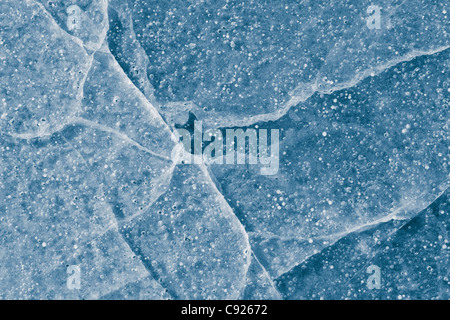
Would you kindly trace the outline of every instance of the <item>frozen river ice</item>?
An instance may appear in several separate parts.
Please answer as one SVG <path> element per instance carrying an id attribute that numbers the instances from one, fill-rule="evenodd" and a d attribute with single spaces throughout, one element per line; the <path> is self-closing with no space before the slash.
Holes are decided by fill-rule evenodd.
<path id="1" fill-rule="evenodd" d="M 0 299 L 450 299 L 449 220 L 450 30 L 448 0 L 342 0 L 338 1 L 244 0 L 217 1 L 209 0 L 0 0 Z M 245 163 L 222 160 L 230 151 Z M 217 143 L 212 161 L 203 161 Z M 261 145 L 262 137 L 271 142 L 268 150 Z M 250 161 L 253 150 L 258 161 Z M 187 133 L 180 143 L 180 132 Z"/>

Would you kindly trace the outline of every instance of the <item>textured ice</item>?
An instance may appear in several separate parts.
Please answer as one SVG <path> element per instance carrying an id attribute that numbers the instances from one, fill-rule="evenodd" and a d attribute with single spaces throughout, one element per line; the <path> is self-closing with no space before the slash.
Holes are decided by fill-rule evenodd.
<path id="1" fill-rule="evenodd" d="M 276 280 L 283 297 L 289 299 L 303 299 L 307 298 L 326 299 L 450 299 L 448 282 L 449 266 L 449 258 L 443 235 L 448 234 L 449 206 L 447 191 L 429 207 L 407 222 L 399 221 L 384 222 L 375 229 L 370 229 L 361 233 L 348 235 L 310 259 L 294 268 Z M 390 266 L 384 269 L 383 276 L 385 284 L 391 290 L 370 290 L 360 284 L 365 282 L 366 270 L 370 265 Z"/>
<path id="2" fill-rule="evenodd" d="M 0 0 L 0 299 L 449 299 L 449 180 L 450 29 L 447 1 L 343 1 L 77 0 Z M 279 170 L 273 175 L 263 175 L 259 165 L 181 164 L 176 127 L 193 131 L 194 119 L 210 129 L 259 128 L 280 130 Z M 370 5 L 381 6 L 381 29 L 367 27 Z M 380 287 L 370 288 L 368 268 L 380 268 Z M 75 274 L 68 270 L 79 270 L 79 282 L 71 282 Z"/>
<path id="3" fill-rule="evenodd" d="M 116 6 L 113 0 L 110 11 L 116 11 L 110 40 L 119 62 L 131 72 L 139 88 L 147 81 L 153 86 L 156 99 L 163 103 L 193 101 L 195 114 L 211 127 L 224 126 L 247 125 L 260 120 L 276 119 L 299 101 L 304 101 L 315 92 L 328 92 L 351 86 L 363 77 L 414 56 L 448 47 L 448 36 L 449 22 L 445 12 L 445 1 L 380 1 L 376 4 L 384 8 L 385 28 L 375 32 L 366 27 L 366 10 L 372 3 L 368 1 L 299 1 L 294 0 L 266 1 L 184 1 L 135 0 Z M 128 46 L 131 37 L 140 44 L 148 59 L 133 58 L 137 53 L 136 44 Z M 120 12 L 127 12 L 126 18 L 121 18 Z"/>
<path id="4" fill-rule="evenodd" d="M 250 168 L 244 167 L 240 169 L 226 165 L 213 167 L 213 172 L 221 185 L 225 196 L 232 203 L 236 213 L 250 233 L 250 238 L 272 275 L 277 276 L 347 233 L 390 219 L 407 219 L 428 205 L 448 187 L 448 105 L 450 97 L 447 78 L 450 73 L 449 51 L 432 56 L 418 58 L 410 62 L 404 62 L 378 76 L 369 78 L 355 86 L 329 95 L 314 94 L 308 101 L 290 110 L 288 114 L 267 126 L 283 128 L 285 133 L 280 145 L 280 170 L 278 176 L 262 176 Z"/>

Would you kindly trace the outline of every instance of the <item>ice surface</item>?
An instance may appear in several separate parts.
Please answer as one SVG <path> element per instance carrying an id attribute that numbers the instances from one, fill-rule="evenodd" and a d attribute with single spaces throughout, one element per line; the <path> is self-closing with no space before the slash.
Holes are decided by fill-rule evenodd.
<path id="1" fill-rule="evenodd" d="M 1 116 L 0 120 L 2 132 L 29 138 L 48 135 L 62 128 L 71 117 L 79 111 L 83 84 L 90 62 L 90 58 L 78 38 L 74 38 L 62 30 L 45 10 L 36 3 L 29 1 L 4 1 L 0 1 L 1 23 L 0 35 L 1 47 L 0 51 L 1 67 L 1 92 L 2 98 L 0 110 Z"/>
<path id="2" fill-rule="evenodd" d="M 448 47 L 450 26 L 445 12 L 445 1 L 380 1 L 376 4 L 383 8 L 383 28 L 375 31 L 366 27 L 367 8 L 374 3 L 370 1 L 298 1 L 294 0 L 270 1 L 189 1 L 129 0 L 126 8 L 122 5 L 117 10 L 127 12 L 132 18 L 132 25 L 129 21 L 118 22 L 115 29 L 111 30 L 119 59 L 133 74 L 140 73 L 142 77 L 135 78 L 139 87 L 143 77 L 155 88 L 154 94 L 159 102 L 191 101 L 196 104 L 195 113 L 208 127 L 246 125 L 262 120 L 276 119 L 298 100 L 303 101 L 316 91 L 327 92 L 350 86 L 363 77 L 418 54 Z M 141 45 L 148 57 L 149 62 L 136 63 L 136 58 L 128 59 L 129 55 L 136 55 L 135 43 L 130 54 L 128 46 L 122 47 L 131 35 Z"/>
<path id="3" fill-rule="evenodd" d="M 213 166 L 213 172 L 221 185 L 225 196 L 236 209 L 236 213 L 250 233 L 250 237 L 271 274 L 277 276 L 342 236 L 368 224 L 375 224 L 387 219 L 407 219 L 424 208 L 448 187 L 448 110 L 450 95 L 448 90 L 449 54 L 448 50 L 439 54 L 402 63 L 378 76 L 369 78 L 354 87 L 328 95 L 315 94 L 307 102 L 300 104 L 279 120 L 264 126 L 283 128 L 284 136 L 280 142 L 280 170 L 277 176 L 264 176 L 248 167 L 238 168 L 226 165 Z"/>
<path id="4" fill-rule="evenodd" d="M 330 1 L 90 0 L 0 0 L 0 299 L 449 299 L 449 180 L 450 27 L 446 1 Z M 194 121 L 202 121 L 205 128 L 280 129 L 279 171 L 272 175 L 261 174 L 261 165 L 182 163 L 176 128 L 193 132 Z M 381 29 L 367 27 L 370 5 L 381 6 Z M 381 269 L 380 288 L 370 288 L 368 267 Z"/>
<path id="5" fill-rule="evenodd" d="M 348 235 L 320 253 L 304 262 L 276 280 L 277 285 L 284 298 L 291 299 L 311 298 L 316 299 L 442 299 L 448 300 L 450 296 L 450 287 L 448 283 L 449 265 L 448 248 L 445 247 L 445 238 L 449 231 L 448 221 L 449 201 L 447 191 L 429 207 L 407 222 L 388 222 L 360 233 Z M 383 285 L 391 290 L 370 290 L 366 287 L 361 285 L 367 277 L 367 269 L 370 265 L 389 266 L 383 269 Z"/>

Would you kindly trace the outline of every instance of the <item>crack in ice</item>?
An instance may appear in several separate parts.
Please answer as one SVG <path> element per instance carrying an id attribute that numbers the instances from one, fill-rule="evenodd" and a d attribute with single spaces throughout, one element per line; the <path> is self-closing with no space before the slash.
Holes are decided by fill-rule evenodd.
<path id="1" fill-rule="evenodd" d="M 413 60 L 419 57 L 433 55 L 444 51 L 450 48 L 450 45 L 428 50 L 413 50 L 406 54 L 396 59 L 394 59 L 376 67 L 367 69 L 357 75 L 350 81 L 341 83 L 329 89 L 325 90 L 319 88 L 318 79 L 312 84 L 309 85 L 306 89 L 301 86 L 299 86 L 290 92 L 291 98 L 280 109 L 273 112 L 247 117 L 224 126 L 220 126 L 220 121 L 216 121 L 219 127 L 231 126 L 244 127 L 250 126 L 259 122 L 266 122 L 275 121 L 287 114 L 291 108 L 301 103 L 306 101 L 316 93 L 321 94 L 329 95 L 341 90 L 350 89 L 369 77 L 378 75 L 394 67 L 399 64 Z M 295 92 L 299 92 L 300 90 L 301 94 L 295 95 Z"/>
<path id="2" fill-rule="evenodd" d="M 395 229 L 393 233 L 397 232 L 399 230 L 408 223 L 416 217 L 432 203 L 441 196 L 448 190 L 446 189 L 440 192 L 428 205 L 424 206 L 421 210 L 417 210 L 415 214 L 410 216 L 401 218 L 397 218 L 396 215 L 399 211 L 395 211 L 395 212 L 387 216 L 377 220 L 376 222 L 372 223 L 365 224 L 361 226 L 350 229 L 348 233 L 343 232 L 340 237 L 335 239 L 330 243 L 325 246 L 319 251 L 309 255 L 291 267 L 284 271 L 273 280 L 279 279 L 292 270 L 296 267 L 310 259 L 310 258 L 319 254 L 336 243 L 342 239 L 346 236 L 353 233 L 357 233 L 371 229 L 375 228 L 382 223 L 385 223 L 393 220 L 405 222 L 401 226 Z"/>

